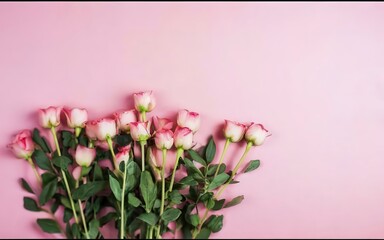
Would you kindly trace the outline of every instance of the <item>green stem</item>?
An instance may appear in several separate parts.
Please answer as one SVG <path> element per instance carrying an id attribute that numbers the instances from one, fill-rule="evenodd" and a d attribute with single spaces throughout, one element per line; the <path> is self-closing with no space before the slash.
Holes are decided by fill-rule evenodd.
<path id="1" fill-rule="evenodd" d="M 230 179 L 222 186 L 214 197 L 214 199 L 218 199 L 219 197 L 226 188 L 234 178 L 236 175 L 238 170 L 245 158 L 252 146 L 252 142 L 248 142 L 245 150 L 241 158 L 240 159 L 232 172 Z M 204 223 L 207 219 L 209 211 L 207 208 L 197 228 L 198 229 L 193 232 L 192 238 L 195 239 L 197 235 L 201 230 L 202 227 Z"/>
<path id="2" fill-rule="evenodd" d="M 179 159 L 184 151 L 182 148 L 178 148 L 176 154 L 176 160 L 172 175 L 171 180 L 170 186 L 168 191 L 171 192 L 172 192 L 174 181 L 176 170 L 178 165 Z"/>
<path id="3" fill-rule="evenodd" d="M 125 165 L 123 177 L 123 183 L 121 197 L 121 216 L 120 233 L 120 239 L 123 239 L 125 235 L 124 214 L 125 210 L 124 206 L 125 198 L 126 178 L 127 166 L 126 162 Z"/>
<path id="4" fill-rule="evenodd" d="M 160 212 L 160 216 L 162 215 L 164 211 L 165 193 L 165 179 L 164 175 L 166 162 L 166 157 L 167 149 L 163 149 L 162 152 L 162 167 L 161 172 L 162 188 L 161 203 Z M 157 238 L 161 237 L 160 234 L 161 226 L 159 221 L 159 225 L 157 229 L 156 230 L 156 236 Z"/>
<path id="5" fill-rule="evenodd" d="M 78 138 L 81 132 L 82 128 L 78 127 L 75 128 L 75 132 L 76 140 Z"/>
<path id="6" fill-rule="evenodd" d="M 142 172 L 145 171 L 145 152 L 144 147 L 146 143 L 146 141 L 140 141 L 141 148 L 142 158 Z"/>
<path id="7" fill-rule="evenodd" d="M 82 204 L 80 199 L 79 198 L 78 202 L 80 210 L 80 212 L 82 220 L 85 233 L 87 239 L 90 239 L 87 227 L 87 223 L 86 223 L 84 214 Z"/>
<path id="8" fill-rule="evenodd" d="M 227 137 L 222 153 L 220 157 L 219 163 L 216 170 L 213 178 L 215 178 L 216 177 L 218 173 L 223 160 L 228 148 L 228 147 L 230 143 L 230 141 Z"/>
<path id="9" fill-rule="evenodd" d="M 151 226 L 149 230 L 149 239 L 152 239 L 153 238 L 153 234 L 154 226 Z"/>
<path id="10" fill-rule="evenodd" d="M 253 145 L 252 142 L 248 142 L 245 150 L 242 156 L 232 172 L 230 179 L 223 185 L 220 188 L 217 193 L 215 198 L 217 199 L 222 193 L 234 178 L 236 176 L 237 172 L 249 151 Z"/>
<path id="11" fill-rule="evenodd" d="M 31 158 L 29 157 L 27 160 L 30 165 L 31 166 L 38 181 L 40 185 L 42 185 L 42 181 L 41 177 L 38 172 Z"/>
<path id="12" fill-rule="evenodd" d="M 65 172 L 61 169 L 61 172 L 65 185 L 68 195 L 73 213 L 75 220 L 76 223 L 78 223 L 78 219 L 77 214 L 75 210 L 74 202 L 72 198 L 71 192 L 66 176 Z M 60 156 L 61 156 L 60 146 L 59 145 L 56 133 L 56 131 L 55 127 L 51 127 L 51 131 L 53 136 L 57 151 L 59 157 Z"/>
<path id="13" fill-rule="evenodd" d="M 119 166 L 117 164 L 115 152 L 114 152 L 112 140 L 110 136 L 107 136 L 106 140 L 110 150 L 113 160 L 113 164 L 116 171 L 119 170 Z"/>
<path id="14" fill-rule="evenodd" d="M 142 122 L 146 122 L 146 112 L 144 111 L 142 112 L 140 112 L 140 119 Z"/>

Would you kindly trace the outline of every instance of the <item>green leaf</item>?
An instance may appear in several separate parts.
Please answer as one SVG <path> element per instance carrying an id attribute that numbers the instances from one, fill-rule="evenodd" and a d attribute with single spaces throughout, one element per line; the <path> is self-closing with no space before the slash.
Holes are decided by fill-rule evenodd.
<path id="1" fill-rule="evenodd" d="M 142 203 L 133 193 L 129 193 L 128 196 L 128 203 L 133 206 L 136 207 L 140 206 L 141 203 L 142 205 Z"/>
<path id="2" fill-rule="evenodd" d="M 174 208 L 170 208 L 166 210 L 165 210 L 161 216 L 161 217 L 164 221 L 169 222 L 174 221 L 180 216 L 181 212 L 179 209 Z"/>
<path id="3" fill-rule="evenodd" d="M 57 181 L 57 177 L 56 175 L 49 172 L 46 172 L 41 175 L 42 179 L 43 184 L 42 182 L 43 188 L 47 185 L 47 184 L 56 179 Z"/>
<path id="4" fill-rule="evenodd" d="M 128 192 L 132 190 L 137 186 L 139 178 L 141 174 L 141 170 L 137 163 L 134 161 L 129 161 L 127 166 L 126 183 L 126 187 L 125 191 Z"/>
<path id="5" fill-rule="evenodd" d="M 211 231 L 207 228 L 202 228 L 200 232 L 196 237 L 196 239 L 208 239 L 211 233 Z"/>
<path id="6" fill-rule="evenodd" d="M 66 223 L 68 223 L 73 216 L 72 210 L 71 210 L 67 208 L 65 209 L 64 210 L 63 221 Z"/>
<path id="7" fill-rule="evenodd" d="M 132 141 L 131 135 L 123 133 L 119 135 L 116 135 L 115 139 L 114 137 L 114 142 L 118 144 L 117 145 L 121 147 L 129 145 Z"/>
<path id="8" fill-rule="evenodd" d="M 204 176 L 200 170 L 195 167 L 192 161 L 186 158 L 183 159 L 183 160 L 187 169 L 188 172 L 192 175 L 194 174 L 192 173 L 197 173 L 200 177 L 204 178 Z"/>
<path id="9" fill-rule="evenodd" d="M 189 216 L 189 221 L 191 224 L 192 225 L 195 227 L 197 227 L 199 223 L 200 219 L 198 214 L 193 214 Z"/>
<path id="10" fill-rule="evenodd" d="M 100 181 L 104 180 L 104 179 L 101 167 L 97 164 L 95 164 L 94 167 L 94 173 L 93 171 L 94 177 L 94 181 Z"/>
<path id="11" fill-rule="evenodd" d="M 250 172 L 256 169 L 260 166 L 260 160 L 251 160 L 247 166 L 244 171 L 244 173 Z"/>
<path id="12" fill-rule="evenodd" d="M 215 171 L 216 172 L 218 165 L 219 164 L 214 164 L 209 166 L 207 171 L 207 175 L 210 176 L 214 175 Z M 219 174 L 225 172 L 226 168 L 226 166 L 223 162 L 220 166 L 218 173 Z"/>
<path id="13" fill-rule="evenodd" d="M 156 199 L 154 204 L 153 208 L 156 209 L 160 208 L 161 204 L 161 200 L 160 199 Z"/>
<path id="14" fill-rule="evenodd" d="M 217 175 L 213 180 L 208 186 L 208 191 L 212 190 L 220 186 L 226 182 L 230 177 L 229 175 L 225 173 L 220 173 L 222 174 Z"/>
<path id="15" fill-rule="evenodd" d="M 203 165 L 203 166 L 207 166 L 207 164 L 205 160 L 194 150 L 190 149 L 189 151 L 188 149 L 188 152 L 191 158 L 197 162 Z"/>
<path id="16" fill-rule="evenodd" d="M 34 194 L 34 192 L 28 183 L 25 179 L 21 178 L 20 180 L 22 188 L 28 192 Z"/>
<path id="17" fill-rule="evenodd" d="M 60 233 L 60 229 L 58 223 L 51 219 L 45 219 L 39 218 L 38 220 L 37 218 L 37 223 L 44 232 L 49 233 Z"/>
<path id="18" fill-rule="evenodd" d="M 73 223 L 72 226 L 72 232 L 75 239 L 79 239 L 81 238 L 81 234 L 79 225 L 77 223 Z"/>
<path id="19" fill-rule="evenodd" d="M 175 204 L 180 204 L 182 202 L 183 198 L 183 196 L 178 192 L 180 191 L 172 191 L 171 193 L 170 191 L 168 198 L 169 196 L 170 201 Z"/>
<path id="20" fill-rule="evenodd" d="M 117 219 L 117 215 L 116 212 L 109 212 L 109 213 L 100 218 L 100 227 L 104 226 L 106 224 L 113 219 Z"/>
<path id="21" fill-rule="evenodd" d="M 72 163 L 72 160 L 65 156 L 59 156 L 54 158 L 53 157 L 52 161 L 54 165 L 62 169 L 63 170 L 67 170 L 69 164 Z"/>
<path id="22" fill-rule="evenodd" d="M 37 212 L 41 211 L 41 209 L 38 205 L 34 199 L 28 197 L 24 197 L 23 200 L 23 205 L 25 209 L 30 211 Z"/>
<path id="23" fill-rule="evenodd" d="M 72 209 L 70 202 L 67 197 L 61 196 L 60 199 L 61 204 L 65 207 L 65 208 Z M 75 210 L 77 211 L 81 210 L 79 208 L 79 205 L 77 204 L 75 204 Z"/>
<path id="24" fill-rule="evenodd" d="M 41 193 L 39 197 L 39 202 L 41 206 L 45 205 L 45 203 L 47 203 L 53 197 L 56 192 L 57 188 L 57 183 L 58 183 L 56 178 L 52 180 L 44 186 Z"/>
<path id="25" fill-rule="evenodd" d="M 32 136 L 33 141 L 45 152 L 47 153 L 51 153 L 52 151 L 50 147 L 45 138 L 40 136 L 40 133 L 38 129 L 36 127 L 33 131 Z"/>
<path id="26" fill-rule="evenodd" d="M 215 233 L 221 230 L 223 226 L 223 215 L 218 216 L 212 215 L 211 216 L 206 222 L 206 227 L 211 230 L 211 231 Z"/>
<path id="27" fill-rule="evenodd" d="M 208 209 L 212 209 L 215 205 L 215 200 L 213 198 L 209 198 L 211 199 L 208 199 L 205 203 L 206 208 Z"/>
<path id="28" fill-rule="evenodd" d="M 156 199 L 157 191 L 157 187 L 154 183 L 151 175 L 148 171 L 144 171 L 141 173 L 140 182 L 140 188 L 145 204 L 145 208 L 147 212 L 150 212 L 153 206 Z"/>
<path id="29" fill-rule="evenodd" d="M 59 199 L 56 199 L 52 205 L 51 206 L 51 212 L 54 213 L 55 213 L 60 205 L 60 203 Z"/>
<path id="30" fill-rule="evenodd" d="M 76 139 L 75 135 L 71 132 L 64 130 L 62 130 L 61 133 L 62 138 L 63 146 L 69 148 L 75 148 L 76 146 Z"/>
<path id="31" fill-rule="evenodd" d="M 81 200 L 85 200 L 90 197 L 93 196 L 104 189 L 106 187 L 107 183 L 106 181 L 93 181 L 95 182 L 90 182 L 82 185 L 73 192 L 73 199 L 76 200 L 80 199 Z"/>
<path id="32" fill-rule="evenodd" d="M 209 199 L 213 198 L 213 192 L 207 192 L 203 194 L 202 194 L 200 198 L 200 200 L 204 202 L 205 201 L 209 200 Z"/>
<path id="33" fill-rule="evenodd" d="M 144 213 L 140 215 L 137 218 L 150 225 L 153 226 L 157 223 L 158 219 L 158 217 L 153 213 Z"/>
<path id="34" fill-rule="evenodd" d="M 121 195 L 122 191 L 119 181 L 116 179 L 110 174 L 109 177 L 109 185 L 115 197 L 118 201 L 121 201 Z"/>
<path id="35" fill-rule="evenodd" d="M 96 239 L 97 236 L 99 232 L 100 222 L 96 219 L 92 219 L 89 224 L 89 235 L 90 239 Z"/>
<path id="36" fill-rule="evenodd" d="M 53 171 L 51 165 L 49 158 L 47 156 L 42 150 L 36 149 L 33 154 L 32 157 L 36 162 L 36 163 L 40 169 L 51 171 Z"/>
<path id="37" fill-rule="evenodd" d="M 190 186 L 194 186 L 198 185 L 198 182 L 195 180 L 194 179 L 192 176 L 187 176 L 185 177 L 178 182 L 181 184 Z"/>
<path id="38" fill-rule="evenodd" d="M 92 169 L 92 165 L 88 167 L 82 167 L 81 170 L 81 177 L 87 176 L 91 170 Z"/>
<path id="39" fill-rule="evenodd" d="M 207 162 L 208 164 L 211 163 L 214 158 L 214 157 L 216 153 L 216 145 L 212 136 L 211 137 L 207 146 L 206 147 L 205 153 Z"/>
<path id="40" fill-rule="evenodd" d="M 243 195 L 239 196 L 238 196 L 233 199 L 224 206 L 224 208 L 226 208 L 234 206 L 239 204 L 243 201 L 244 197 Z"/>
<path id="41" fill-rule="evenodd" d="M 215 204 L 212 209 L 212 210 L 216 211 L 222 209 L 224 205 L 225 201 L 225 199 L 220 199 L 222 200 L 215 200 Z"/>

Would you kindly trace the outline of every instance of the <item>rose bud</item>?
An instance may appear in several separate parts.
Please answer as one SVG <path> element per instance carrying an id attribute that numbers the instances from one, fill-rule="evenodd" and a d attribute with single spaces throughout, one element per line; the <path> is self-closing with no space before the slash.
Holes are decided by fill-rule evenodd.
<path id="1" fill-rule="evenodd" d="M 137 122 L 136 110 L 133 109 L 131 110 L 115 113 L 114 114 L 117 125 L 118 128 L 123 131 L 128 132 L 130 131 L 129 123 L 133 122 Z"/>
<path id="2" fill-rule="evenodd" d="M 150 137 L 150 133 L 148 127 L 148 122 L 132 122 L 134 123 L 130 123 L 130 132 L 131 136 L 134 141 L 145 141 L 149 139 Z"/>
<path id="3" fill-rule="evenodd" d="M 153 110 L 156 105 L 156 101 L 152 93 L 152 91 L 145 91 L 147 92 L 143 92 L 135 93 L 133 94 L 134 100 L 134 104 L 137 111 L 141 113 L 144 112 L 149 112 Z"/>
<path id="4" fill-rule="evenodd" d="M 81 166 L 78 166 L 74 168 L 72 172 L 72 174 L 73 178 L 77 181 L 81 178 L 82 168 Z"/>
<path id="5" fill-rule="evenodd" d="M 174 144 L 177 149 L 180 149 L 187 150 L 191 148 L 193 144 L 193 133 L 191 129 L 184 127 L 177 127 L 174 134 Z"/>
<path id="6" fill-rule="evenodd" d="M 128 161 L 130 156 L 129 154 L 131 149 L 131 145 L 129 145 L 119 148 L 119 151 L 116 155 L 116 161 L 119 166 L 122 161 L 126 162 Z"/>
<path id="7" fill-rule="evenodd" d="M 232 142 L 232 143 L 241 141 L 245 133 L 246 127 L 246 125 L 236 122 L 228 120 L 225 120 L 224 130 L 223 128 L 225 138 Z"/>
<path id="8" fill-rule="evenodd" d="M 10 148 L 17 158 L 23 159 L 27 159 L 31 157 L 34 151 L 34 143 L 31 137 L 31 132 L 28 130 L 23 130 L 17 134 L 12 142 L 13 143 L 8 144 L 7 147 Z"/>
<path id="9" fill-rule="evenodd" d="M 167 130 L 163 129 L 158 131 L 157 130 L 155 137 L 155 143 L 157 148 L 162 150 L 165 149 L 169 150 L 172 147 L 173 143 L 173 134 L 171 130 Z"/>
<path id="10" fill-rule="evenodd" d="M 61 107 L 55 107 L 51 106 L 45 109 L 39 109 L 38 115 L 39 117 L 39 121 L 40 125 L 44 128 L 49 128 L 56 127 L 60 125 L 60 116 L 62 109 Z"/>
<path id="11" fill-rule="evenodd" d="M 156 116 L 155 116 L 151 119 L 153 119 L 153 123 L 155 127 L 156 131 L 158 131 L 162 129 L 169 130 L 171 130 L 173 126 L 173 122 L 169 119 L 165 118 L 160 118 Z"/>
<path id="12" fill-rule="evenodd" d="M 200 116 L 199 114 L 195 112 L 191 112 L 185 109 L 178 112 L 177 121 L 178 126 L 182 127 L 186 127 L 192 130 L 193 133 L 197 132 L 200 126 Z"/>
<path id="13" fill-rule="evenodd" d="M 85 124 L 88 118 L 88 114 L 86 109 L 78 108 L 75 108 L 71 109 L 64 109 L 64 111 L 63 111 L 66 117 L 68 127 L 73 128 L 84 128 L 85 126 Z"/>
<path id="14" fill-rule="evenodd" d="M 102 141 L 105 140 L 109 137 L 109 138 L 113 138 L 117 133 L 116 122 L 112 119 L 107 118 L 103 118 L 103 119 L 98 120 L 96 124 L 95 132 L 98 140 Z"/>
<path id="15" fill-rule="evenodd" d="M 262 124 L 257 124 L 251 123 L 251 124 L 246 131 L 245 136 L 246 141 L 248 142 L 252 142 L 253 145 L 257 146 L 262 145 L 266 137 L 270 136 L 267 129 L 266 130 Z"/>
<path id="16" fill-rule="evenodd" d="M 96 130 L 97 132 L 97 124 L 98 122 L 94 120 L 92 121 L 87 121 L 86 124 L 86 128 L 85 126 L 86 132 L 86 134 L 90 139 L 95 140 L 97 139 Z"/>
<path id="17" fill-rule="evenodd" d="M 75 156 L 75 160 L 79 166 L 85 167 L 89 167 L 96 156 L 96 150 L 93 148 L 88 148 L 81 145 L 78 145 L 76 149 Z"/>

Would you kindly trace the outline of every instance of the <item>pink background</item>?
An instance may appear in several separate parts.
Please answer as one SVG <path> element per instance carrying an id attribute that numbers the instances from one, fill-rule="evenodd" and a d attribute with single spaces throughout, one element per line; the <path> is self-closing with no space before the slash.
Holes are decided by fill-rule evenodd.
<path id="1" fill-rule="evenodd" d="M 244 193 L 245 199 L 241 205 L 225 210 L 224 230 L 212 237 L 226 238 L 384 238 L 384 3 L 146 3 L 0 3 L 0 99 L 1 120 L 0 129 L 1 163 L 0 237 L 23 238 L 49 237 L 36 229 L 35 219 L 45 215 L 26 211 L 22 206 L 22 197 L 28 195 L 20 189 L 17 180 L 21 175 L 33 181 L 33 173 L 25 162 L 17 160 L 4 148 L 18 130 L 36 126 L 36 109 L 53 105 L 88 107 L 92 119 L 108 115 L 116 110 L 132 107 L 131 93 L 142 90 L 154 90 L 159 104 L 152 115 L 173 116 L 177 110 L 184 108 L 201 112 L 203 123 L 196 140 L 204 143 L 214 128 L 217 133 L 224 119 L 262 122 L 273 134 L 262 147 L 252 150 L 248 159 L 261 159 L 262 165 L 257 171 L 240 176 L 241 184 L 229 187 L 224 196 L 233 197 Z M 226 161 L 232 167 L 242 149 L 232 146 Z M 219 149 L 224 144 L 216 133 Z"/>

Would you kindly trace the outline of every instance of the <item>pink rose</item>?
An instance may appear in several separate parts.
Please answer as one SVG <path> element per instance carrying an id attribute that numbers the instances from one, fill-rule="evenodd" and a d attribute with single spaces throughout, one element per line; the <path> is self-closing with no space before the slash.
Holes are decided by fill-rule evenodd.
<path id="1" fill-rule="evenodd" d="M 94 120 L 90 121 L 87 121 L 86 124 L 86 128 L 85 126 L 86 131 L 86 135 L 87 135 L 89 139 L 96 140 L 97 138 L 96 131 L 97 133 L 97 124 L 98 122 Z"/>
<path id="2" fill-rule="evenodd" d="M 270 136 L 270 135 L 267 129 L 266 130 L 262 124 L 257 124 L 251 123 L 251 124 L 246 131 L 245 136 L 245 140 L 246 138 L 247 142 L 252 142 L 253 145 L 257 146 L 262 145 L 266 137 Z"/>
<path id="3" fill-rule="evenodd" d="M 236 122 L 228 120 L 225 120 L 224 130 L 223 128 L 225 138 L 229 139 L 229 141 L 233 142 L 237 142 L 241 141 L 245 133 L 246 127 L 246 125 Z"/>
<path id="4" fill-rule="evenodd" d="M 199 114 L 195 112 L 191 112 L 185 109 L 178 112 L 177 120 L 177 124 L 181 127 L 186 127 L 192 130 L 193 133 L 197 132 L 200 126 L 200 116 Z"/>
<path id="5" fill-rule="evenodd" d="M 90 124 L 89 135 L 92 137 L 96 136 L 98 140 L 103 141 L 107 139 L 108 137 L 113 138 L 117 133 L 117 129 L 115 120 L 107 118 L 103 118 L 96 121 L 96 123 L 94 122 Z"/>
<path id="6" fill-rule="evenodd" d="M 79 166 L 85 167 L 89 167 L 95 158 L 96 156 L 96 150 L 93 148 L 88 148 L 81 145 L 78 145 L 76 149 L 75 156 L 75 160 Z"/>
<path id="7" fill-rule="evenodd" d="M 150 132 L 148 126 L 148 122 L 132 122 L 134 123 L 130 123 L 130 132 L 131 136 L 134 141 L 145 141 L 149 139 L 150 137 Z"/>
<path id="8" fill-rule="evenodd" d="M 162 129 L 162 130 L 157 131 L 155 137 L 155 143 L 157 148 L 160 149 L 167 149 L 167 150 L 171 148 L 173 144 L 173 134 L 171 130 Z"/>
<path id="9" fill-rule="evenodd" d="M 153 123 L 155 127 L 156 131 L 163 129 L 167 130 L 171 130 L 173 126 L 173 122 L 169 119 L 165 118 L 160 118 L 156 116 L 155 116 L 151 119 L 153 119 Z"/>
<path id="10" fill-rule="evenodd" d="M 130 130 L 129 125 L 129 123 L 133 122 L 137 122 L 136 110 L 132 109 L 132 110 L 125 111 L 116 113 L 114 113 L 115 119 L 117 123 L 118 128 L 123 131 L 127 132 Z"/>
<path id="11" fill-rule="evenodd" d="M 67 119 L 67 123 L 68 127 L 73 128 L 84 128 L 85 126 L 85 124 L 88 118 L 88 114 L 86 109 L 78 108 L 75 108 L 71 109 L 64 109 L 64 113 Z"/>
<path id="12" fill-rule="evenodd" d="M 62 107 L 55 107 L 51 106 L 46 109 L 39 109 L 39 111 L 38 113 L 40 125 L 44 128 L 49 128 L 56 127 L 60 125 L 60 116 L 62 109 Z"/>
<path id="13" fill-rule="evenodd" d="M 31 132 L 28 130 L 23 130 L 15 136 L 13 142 L 7 145 L 13 152 L 16 156 L 17 158 L 26 159 L 30 158 L 32 154 L 34 151 L 34 143 L 31 137 Z"/>
<path id="14" fill-rule="evenodd" d="M 186 127 L 177 127 L 174 134 L 174 144 L 177 149 L 182 148 L 183 150 L 187 150 L 191 148 L 193 144 L 193 134 L 192 130 Z"/>
<path id="15" fill-rule="evenodd" d="M 145 91 L 147 92 L 143 92 L 135 93 L 133 94 L 134 100 L 134 104 L 137 111 L 141 113 L 142 112 L 149 112 L 153 110 L 156 105 L 156 101 L 152 93 L 152 91 Z"/>
<path id="16" fill-rule="evenodd" d="M 126 162 L 128 161 L 130 156 L 129 155 L 131 149 L 131 145 L 129 145 L 119 148 L 119 152 L 116 155 L 116 161 L 119 166 L 122 161 Z"/>
<path id="17" fill-rule="evenodd" d="M 80 166 L 78 166 L 73 169 L 72 174 L 73 178 L 77 181 L 81 178 L 82 167 Z"/>

